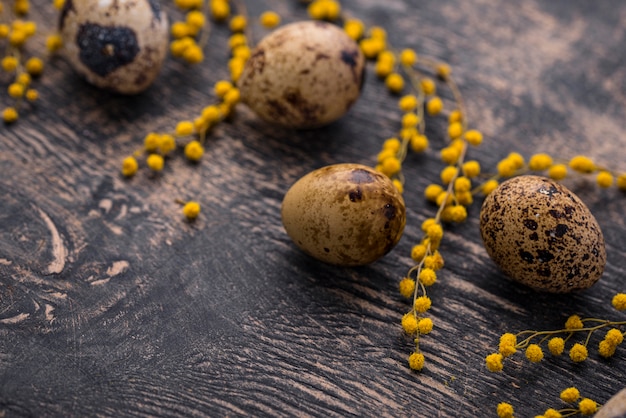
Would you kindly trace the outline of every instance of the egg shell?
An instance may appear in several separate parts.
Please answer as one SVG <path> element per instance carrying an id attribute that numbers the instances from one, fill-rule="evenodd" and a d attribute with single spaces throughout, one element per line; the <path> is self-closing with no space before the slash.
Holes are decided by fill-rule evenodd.
<path id="1" fill-rule="evenodd" d="M 366 166 L 358 164 L 335 164 L 318 169 L 306 175 L 293 184 L 284 197 L 281 210 L 283 224 L 287 233 L 298 247 L 318 260 L 335 265 L 352 266 L 369 264 L 389 252 L 398 242 L 402 235 L 406 220 L 405 205 L 402 197 L 388 177 Z"/>
<path id="2" fill-rule="evenodd" d="M 605 241 L 599 225 L 587 206 L 573 193 L 564 186 L 544 177 L 527 175 L 513 178 L 504 182 L 485 198 L 480 215 L 480 231 L 487 253 L 506 275 L 519 282 L 541 291 L 564 293 L 589 288 L 601 278 L 606 262 Z"/>
<path id="3" fill-rule="evenodd" d="M 594 418 L 626 418 L 626 388 L 624 388 L 610 398 L 599 410 L 594 416 Z"/>
<path id="4" fill-rule="evenodd" d="M 261 40 L 251 53 L 238 82 L 242 100 L 246 104 L 261 118 L 269 122 L 291 128 L 311 128 L 325 125 L 343 116 L 358 99 L 364 79 L 365 59 L 359 47 L 342 29 L 330 23 L 315 21 L 304 21 L 286 25 L 274 31 Z"/>
<path id="5" fill-rule="evenodd" d="M 89 82 L 95 86 L 123 94 L 136 94 L 143 91 L 153 83 L 160 71 L 167 52 L 169 34 L 167 16 L 161 9 L 158 0 L 66 0 L 60 16 L 59 27 L 64 43 L 64 52 L 73 68 Z"/>

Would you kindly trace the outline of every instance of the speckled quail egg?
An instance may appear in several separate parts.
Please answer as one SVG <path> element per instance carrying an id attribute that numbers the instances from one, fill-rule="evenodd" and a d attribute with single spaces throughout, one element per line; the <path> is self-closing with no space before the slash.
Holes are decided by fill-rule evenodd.
<path id="1" fill-rule="evenodd" d="M 358 164 L 335 164 L 312 171 L 293 184 L 284 197 L 282 204 L 282 222 L 287 233 L 300 249 L 319 260 L 332 264 L 346 266 L 364 265 L 375 261 L 390 251 L 399 242 L 404 229 L 406 218 L 405 204 L 401 195 L 388 177 L 366 166 Z"/>
<path id="2" fill-rule="evenodd" d="M 286 25 L 274 31 L 261 40 L 252 52 L 238 81 L 242 100 L 261 118 L 269 122 L 291 128 L 310 128 L 322 126 L 336 120 L 345 114 L 359 97 L 364 78 L 365 60 L 359 46 L 341 29 L 333 24 L 316 21 L 303 21 Z"/>
<path id="3" fill-rule="evenodd" d="M 593 418 L 622 418 L 626 417 L 626 388 L 620 391 L 611 397 L 599 410 Z"/>
<path id="4" fill-rule="evenodd" d="M 487 253 L 506 275 L 519 282 L 541 291 L 564 293 L 588 288 L 598 281 L 602 274 L 606 263 L 605 241 L 599 225 L 587 206 L 573 193 L 564 186 L 544 177 L 527 175 L 513 178 L 505 181 L 486 197 L 480 212 L 480 231 Z"/>
<path id="5" fill-rule="evenodd" d="M 162 11 L 158 0 L 66 0 L 60 16 L 59 26 L 64 45 L 65 54 L 74 69 L 93 85 L 123 94 L 135 94 L 143 91 L 153 83 L 159 73 L 166 55 L 168 43 L 168 24 L 166 14 Z"/>

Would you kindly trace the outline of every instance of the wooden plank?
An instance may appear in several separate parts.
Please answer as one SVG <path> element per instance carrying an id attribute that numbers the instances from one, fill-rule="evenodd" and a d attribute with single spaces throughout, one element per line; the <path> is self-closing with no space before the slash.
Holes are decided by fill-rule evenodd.
<path id="1" fill-rule="evenodd" d="M 347 116 L 325 128 L 296 132 L 268 126 L 244 108 L 212 133 L 203 162 L 189 165 L 179 153 L 168 161 L 163 173 L 154 177 L 143 170 L 128 181 L 119 176 L 120 161 L 138 148 L 146 132 L 171 130 L 178 120 L 191 118 L 215 99 L 211 85 L 227 75 L 227 28 L 215 26 L 203 65 L 191 67 L 169 58 L 156 84 L 139 97 L 121 97 L 97 90 L 78 78 L 63 59 L 53 58 L 37 86 L 42 100 L 12 125 L 0 129 L 0 416 L 351 416 L 495 416 L 496 403 L 508 400 L 522 416 L 536 416 L 549 407 L 562 407 L 557 394 L 569 385 L 601 403 L 626 385 L 624 347 L 607 361 L 597 355 L 598 334 L 591 339 L 589 360 L 579 364 L 549 355 L 539 364 L 529 364 L 520 353 L 507 360 L 504 373 L 488 373 L 483 358 L 496 349 L 502 332 L 560 328 L 570 314 L 624 321 L 624 315 L 609 306 L 614 293 L 624 292 L 625 248 L 624 193 L 615 189 L 599 190 L 592 177 L 575 176 L 564 182 L 590 206 L 605 234 L 609 259 L 603 279 L 590 290 L 572 295 L 539 294 L 504 278 L 483 250 L 478 228 L 479 198 L 469 210 L 468 222 L 446 227 L 441 251 L 447 263 L 430 291 L 434 329 L 420 344 L 427 359 L 425 370 L 415 374 L 406 365 L 413 342 L 401 332 L 400 318 L 411 306 L 397 292 L 398 282 L 412 265 L 410 250 L 422 237 L 420 223 L 437 212 L 421 195 L 425 187 L 439 178 L 438 150 L 445 144 L 445 119 L 428 120 L 432 149 L 422 155 L 410 154 L 405 162 L 407 227 L 399 245 L 383 259 L 366 267 L 342 268 L 321 264 L 299 252 L 286 235 L 280 223 L 281 197 L 296 179 L 315 168 L 340 161 L 373 165 L 383 140 L 397 132 L 401 114 L 370 65 L 362 96 Z M 484 144 L 468 153 L 490 171 L 512 150 L 525 155 L 546 151 L 565 160 L 582 153 L 615 170 L 624 170 L 626 83 L 626 5 L 615 0 L 593 5 L 579 1 L 486 2 L 385 1 L 343 1 L 344 8 L 369 24 L 386 26 L 394 48 L 407 47 L 450 64 L 466 102 L 470 124 L 485 134 Z M 304 4 L 269 1 L 245 3 L 252 16 L 272 7 L 288 22 L 307 18 Z M 43 32 L 53 30 L 54 14 L 47 2 L 33 0 L 32 15 Z M 175 199 L 197 199 L 204 209 L 196 223 L 185 222 Z M 182 15 L 168 3 L 164 6 L 174 18 Z M 255 26 L 255 39 L 265 33 Z"/>

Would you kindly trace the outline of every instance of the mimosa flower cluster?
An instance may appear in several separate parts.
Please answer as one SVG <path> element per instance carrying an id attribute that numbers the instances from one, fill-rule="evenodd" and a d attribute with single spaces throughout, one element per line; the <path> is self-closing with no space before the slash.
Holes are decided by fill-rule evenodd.
<path id="1" fill-rule="evenodd" d="M 597 353 L 604 358 L 612 357 L 618 347 L 624 340 L 626 332 L 621 329 L 626 326 L 626 320 L 620 321 L 592 318 L 582 318 L 577 315 L 571 315 L 560 330 L 537 331 L 527 330 L 516 333 L 505 333 L 500 338 L 498 351 L 488 355 L 485 360 L 488 371 L 497 372 L 504 370 L 504 359 L 519 352 L 523 352 L 527 360 L 534 364 L 543 360 L 545 350 L 553 356 L 559 356 L 566 352 L 573 363 L 579 363 L 586 360 L 589 355 L 589 347 L 593 333 L 604 331 L 603 337 L 597 344 Z M 619 293 L 612 298 L 612 306 L 619 311 L 626 311 L 626 293 Z"/>
<path id="2" fill-rule="evenodd" d="M 438 178 L 432 180 L 424 190 L 424 198 L 433 204 L 434 213 L 421 224 L 422 239 L 411 248 L 413 264 L 399 282 L 399 295 L 410 300 L 410 308 L 401 316 L 400 325 L 413 342 L 407 365 L 416 372 L 424 368 L 426 359 L 420 347 L 421 339 L 434 329 L 429 290 L 439 279 L 445 263 L 440 250 L 445 234 L 444 228 L 447 224 L 464 222 L 468 215 L 467 209 L 479 195 L 489 195 L 504 179 L 528 173 L 541 174 L 560 182 L 574 173 L 592 176 L 600 188 L 616 187 L 626 191 L 626 173 L 602 166 L 583 154 L 567 159 L 557 158 L 545 153 L 536 153 L 527 158 L 514 151 L 498 162 L 492 173 L 485 172 L 479 161 L 467 158 L 469 151 L 483 143 L 483 133 L 469 126 L 464 102 L 449 65 L 422 55 L 412 48 L 396 49 L 390 44 L 385 27 L 369 26 L 344 12 L 337 0 L 314 0 L 307 3 L 309 18 L 329 21 L 341 26 L 349 37 L 356 41 L 374 72 L 394 99 L 401 114 L 397 131 L 385 138 L 373 164 L 378 171 L 388 176 L 399 191 L 404 192 L 406 180 L 402 169 L 408 152 L 436 154 L 442 165 Z M 213 23 L 226 26 L 230 32 L 228 40 L 228 77 L 213 84 L 214 102 L 203 107 L 192 117 L 176 121 L 172 129 L 145 133 L 141 147 L 123 159 L 120 172 L 126 179 L 135 176 L 142 167 L 152 176 L 157 176 L 166 169 L 168 160 L 180 154 L 191 163 L 198 163 L 205 157 L 208 138 L 216 126 L 233 115 L 240 100 L 237 82 L 251 53 L 249 19 L 243 3 L 226 0 L 172 0 L 180 15 L 170 26 L 170 55 L 191 65 L 203 62 Z M 487 369 L 494 372 L 503 371 L 505 359 L 521 351 L 531 363 L 539 363 L 548 354 L 556 356 L 566 353 L 573 362 L 582 362 L 588 357 L 593 335 L 604 332 L 596 347 L 600 357 L 612 357 L 624 340 L 626 321 L 613 321 L 572 315 L 561 329 L 550 331 L 525 331 L 502 334 L 497 351 L 485 358 Z M 0 1 L 0 46 L 3 83 L 7 78 L 7 95 L 10 101 L 1 114 L 5 123 L 16 122 L 21 109 L 39 97 L 31 82 L 43 72 L 45 60 L 30 53 L 28 45 L 38 31 L 36 23 L 25 19 L 31 7 L 28 0 Z M 579 402 L 577 407 L 544 413 L 546 417 L 575 412 L 583 414 L 598 407 L 591 401 L 578 396 L 570 402 Z M 426 123 L 432 118 L 447 118 L 447 129 L 437 138 L 426 137 Z M 200 216 L 201 206 L 197 201 L 177 200 L 186 219 L 193 220 Z M 280 24 L 280 15 L 267 10 L 258 17 L 261 26 L 270 30 Z M 62 47 L 62 41 L 58 33 L 45 38 L 48 55 Z M 617 294 L 611 303 L 618 311 L 626 310 L 626 294 Z M 504 403 L 498 407 L 498 416 L 513 416 L 512 406 Z M 53 0 L 56 9 L 63 8 L 63 0 Z M 448 91 L 447 95 L 439 91 L 442 87 Z"/>
<path id="3" fill-rule="evenodd" d="M 548 408 L 540 415 L 536 415 L 535 418 L 564 418 L 578 415 L 583 416 L 593 416 L 598 410 L 602 406 L 590 398 L 582 397 L 579 390 L 575 387 L 570 387 L 563 390 L 560 394 L 560 400 L 568 406 L 557 409 L 555 408 Z M 514 408 L 510 403 L 502 402 L 497 405 L 496 411 L 498 418 L 515 418 Z"/>
<path id="4" fill-rule="evenodd" d="M 343 26 L 346 33 L 359 44 L 365 57 L 374 63 L 374 72 L 391 94 L 398 97 L 398 107 L 402 114 L 397 134 L 383 141 L 382 148 L 376 157 L 376 169 L 389 177 L 400 192 L 404 191 L 405 179 L 402 170 L 402 165 L 409 151 L 420 153 L 429 150 L 432 141 L 425 135 L 427 117 L 447 116 L 448 124 L 444 145 L 438 149 L 438 156 L 443 164 L 438 181 L 428 185 L 424 191 L 425 198 L 437 206 L 436 214 L 422 223 L 423 240 L 412 247 L 411 257 L 415 263 L 399 284 L 400 295 L 412 300 L 411 309 L 401 317 L 401 325 L 406 334 L 412 337 L 416 347 L 407 359 L 411 369 L 418 371 L 424 367 L 425 359 L 419 344 L 422 336 L 430 333 L 434 325 L 433 320 L 425 315 L 433 305 L 426 289 L 436 283 L 438 272 L 444 265 L 444 259 L 439 250 L 444 234 L 443 226 L 447 223 L 464 222 L 467 217 L 467 207 L 473 203 L 476 195 L 489 195 L 504 179 L 528 173 L 542 174 L 558 181 L 570 176 L 570 172 L 595 175 L 598 186 L 604 188 L 614 185 L 626 191 L 626 173 L 618 173 L 596 164 L 587 156 L 579 155 L 567 160 L 556 159 L 545 153 L 532 154 L 527 161 L 520 153 L 512 152 L 498 163 L 494 174 L 483 173 L 480 162 L 466 159 L 469 148 L 478 146 L 484 141 L 481 131 L 468 128 L 463 98 L 448 65 L 431 58 L 420 56 L 411 48 L 396 50 L 389 44 L 386 30 L 378 26 L 367 27 L 362 21 L 345 15 L 338 2 L 330 0 L 315 0 L 308 4 L 310 18 L 332 21 Z M 447 110 L 446 101 L 438 92 L 438 83 L 447 86 L 452 93 L 451 108 Z M 584 356 L 584 344 L 573 346 L 572 358 L 579 360 Z M 527 353 L 536 362 L 544 355 L 534 344 Z M 602 353 L 608 353 L 606 346 Z"/>
<path id="5" fill-rule="evenodd" d="M 233 114 L 240 99 L 240 94 L 236 83 L 250 54 L 249 40 L 246 34 L 248 19 L 244 10 L 234 15 L 230 2 L 226 0 L 174 0 L 174 5 L 184 12 L 184 19 L 173 22 L 170 29 L 171 35 L 170 52 L 173 57 L 180 58 L 190 64 L 198 64 L 204 60 L 204 49 L 208 43 L 210 31 L 209 21 L 226 24 L 232 33 L 227 43 L 231 54 L 228 64 L 230 79 L 216 82 L 213 89 L 217 103 L 204 106 L 194 119 L 178 121 L 172 132 L 150 132 L 144 137 L 143 147 L 122 161 L 121 174 L 128 178 L 136 174 L 141 165 L 145 165 L 153 174 L 163 172 L 167 161 L 181 148 L 185 158 L 190 162 L 198 163 L 204 155 L 207 137 L 213 128 Z M 197 218 L 200 212 L 200 204 L 196 202 L 178 202 L 183 204 L 183 214 L 189 221 Z M 269 11 L 262 14 L 260 18 L 261 25 L 268 28 L 276 26 L 280 21 L 280 17 L 274 12 Z"/>
<path id="6" fill-rule="evenodd" d="M 7 2 L 0 1 L 0 84 L 5 88 L 7 105 L 3 103 L 2 110 L 2 119 L 5 124 L 10 124 L 17 121 L 23 109 L 32 108 L 39 98 L 39 93 L 35 86 L 34 81 L 41 76 L 44 70 L 44 58 L 39 57 L 30 46 L 39 31 L 36 22 L 27 18 L 31 8 L 30 0 L 15 0 Z M 56 52 L 62 44 L 59 34 L 53 34 L 46 37 L 46 46 L 48 54 Z M 52 5 L 59 10 L 63 5 L 63 1 L 55 0 Z"/>

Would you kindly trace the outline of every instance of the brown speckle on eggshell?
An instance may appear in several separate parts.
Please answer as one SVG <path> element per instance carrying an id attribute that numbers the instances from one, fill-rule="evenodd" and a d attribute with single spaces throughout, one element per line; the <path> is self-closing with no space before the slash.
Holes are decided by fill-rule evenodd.
<path id="1" fill-rule="evenodd" d="M 504 182 L 486 197 L 480 213 L 480 231 L 487 253 L 506 275 L 519 282 L 538 290 L 556 293 L 564 293 L 588 288 L 598 281 L 602 274 L 606 263 L 606 254 L 604 238 L 600 226 L 585 204 L 573 193 L 564 186 L 544 177 L 527 175 L 513 178 Z"/>
<path id="2" fill-rule="evenodd" d="M 311 128 L 325 125 L 343 116 L 359 97 L 364 78 L 365 60 L 359 47 L 342 29 L 330 23 L 314 21 L 304 21 L 285 25 L 263 38 L 253 50 L 238 82 L 242 99 L 258 116 L 269 122 L 291 128 Z"/>
<path id="3" fill-rule="evenodd" d="M 135 94 L 143 91 L 153 83 L 159 73 L 166 55 L 168 42 L 168 29 L 167 16 L 161 9 L 157 0 L 66 0 L 59 21 L 59 29 L 63 39 L 65 54 L 73 68 L 89 82 L 95 86 L 123 94 Z"/>
<path id="4" fill-rule="evenodd" d="M 405 207 L 403 198 L 388 177 L 366 166 L 358 164 L 335 164 L 318 169 L 306 175 L 293 184 L 284 197 L 281 210 L 283 224 L 287 233 L 298 247 L 310 255 L 322 261 L 336 265 L 351 266 L 368 264 L 378 259 L 390 251 L 398 242 L 402 235 L 406 220 Z"/>

